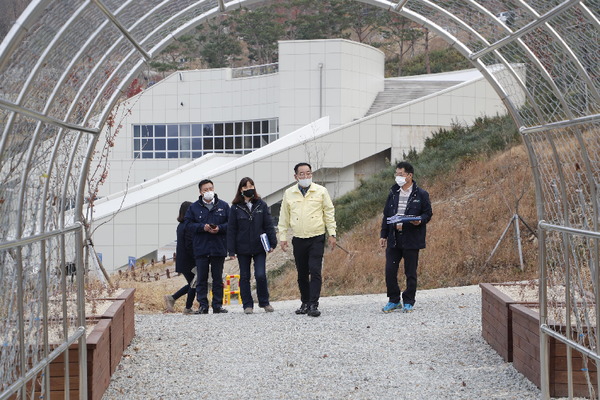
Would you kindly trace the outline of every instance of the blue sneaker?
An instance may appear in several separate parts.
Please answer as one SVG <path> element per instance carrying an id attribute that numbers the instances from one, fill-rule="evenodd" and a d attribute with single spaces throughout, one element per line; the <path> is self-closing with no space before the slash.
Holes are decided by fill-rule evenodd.
<path id="1" fill-rule="evenodd" d="M 389 302 L 382 308 L 382 311 L 385 313 L 389 313 L 395 310 L 395 309 L 402 308 L 402 304 L 401 302 L 397 303 Z"/>
<path id="2" fill-rule="evenodd" d="M 402 310 L 405 313 L 409 313 L 413 311 L 413 306 L 409 304 L 404 304 L 404 306 Z"/>

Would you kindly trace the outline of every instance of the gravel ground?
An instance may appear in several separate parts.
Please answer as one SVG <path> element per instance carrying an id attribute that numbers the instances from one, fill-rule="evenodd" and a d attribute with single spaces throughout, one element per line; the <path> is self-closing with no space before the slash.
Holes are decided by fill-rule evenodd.
<path id="1" fill-rule="evenodd" d="M 320 308 L 323 314 L 318 318 L 293 314 L 300 301 L 272 302 L 276 312 L 268 314 L 255 307 L 255 315 L 244 315 L 240 305 L 227 306 L 229 313 L 217 315 L 136 315 L 136 335 L 112 378 L 104 399 L 164 398 L 171 399 L 418 399 L 538 399 L 541 392 L 509 363 L 505 363 L 481 337 L 481 292 L 477 286 L 419 291 L 414 313 L 404 314 L 398 311 L 388 314 L 381 313 L 381 308 L 387 301 L 386 294 L 321 298 Z"/>

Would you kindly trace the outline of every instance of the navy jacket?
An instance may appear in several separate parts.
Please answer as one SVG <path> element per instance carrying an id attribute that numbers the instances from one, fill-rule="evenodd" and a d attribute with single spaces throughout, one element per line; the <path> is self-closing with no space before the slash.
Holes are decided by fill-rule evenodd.
<path id="1" fill-rule="evenodd" d="M 185 223 L 179 223 L 177 227 L 177 236 L 176 259 L 176 266 L 175 271 L 179 273 L 190 273 L 195 266 L 195 261 L 193 249 L 193 233 L 189 229 L 185 229 Z"/>
<path id="2" fill-rule="evenodd" d="M 194 234 L 193 243 L 193 248 L 195 259 L 211 256 L 221 256 L 225 257 L 227 254 L 227 235 L 228 219 L 230 207 L 226 202 L 221 200 L 215 195 L 215 203 L 213 207 L 210 211 L 204 204 L 202 198 L 192 204 L 189 208 L 185 216 L 186 229 L 189 229 Z M 214 224 L 218 226 L 219 231 L 216 235 L 205 231 L 204 228 L 206 224 Z"/>
<path id="3" fill-rule="evenodd" d="M 414 180 L 412 190 L 408 200 L 406 209 L 403 213 L 404 215 L 421 216 L 421 224 L 416 226 L 409 222 L 403 223 L 402 230 L 402 234 L 396 231 L 395 224 L 387 224 L 387 218 L 397 214 L 400 186 L 395 183 L 390 190 L 383 213 L 380 237 L 387 239 L 388 247 L 394 248 L 417 249 L 422 249 L 426 247 L 426 226 L 433 214 L 429 195 L 425 190 L 418 187 Z"/>
<path id="4" fill-rule="evenodd" d="M 254 203 L 251 212 L 245 203 L 232 205 L 229 216 L 228 233 L 227 237 L 228 241 L 228 252 L 230 256 L 237 254 L 247 255 L 258 254 L 265 251 L 261 242 L 260 237 L 261 233 L 266 233 L 272 249 L 276 248 L 277 242 L 276 233 L 268 206 L 263 200 L 259 199 Z"/>

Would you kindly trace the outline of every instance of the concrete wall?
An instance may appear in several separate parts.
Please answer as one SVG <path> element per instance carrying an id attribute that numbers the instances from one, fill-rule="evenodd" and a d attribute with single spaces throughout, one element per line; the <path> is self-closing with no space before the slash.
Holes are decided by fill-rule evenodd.
<path id="1" fill-rule="evenodd" d="M 342 39 L 331 40 L 289 41 L 279 41 L 280 111 L 280 135 L 284 135 L 320 118 L 319 105 L 319 93 L 320 75 L 319 64 L 323 64 L 322 73 L 322 116 L 329 116 L 332 129 L 363 117 L 370 107 L 378 93 L 384 90 L 384 70 L 385 56 L 381 51 L 370 46 Z"/>
<path id="2" fill-rule="evenodd" d="M 403 159 L 403 154 L 408 154 L 411 149 L 422 150 L 425 143 L 425 139 L 430 137 L 441 128 L 449 129 L 454 124 L 469 126 L 479 117 L 486 116 L 503 115 L 507 113 L 506 108 L 491 85 L 483 77 L 478 80 L 462 84 L 446 90 L 440 94 L 435 94 L 396 108 L 392 112 L 392 142 L 391 161 L 399 161 Z"/>
<path id="3" fill-rule="evenodd" d="M 133 125 L 137 124 L 204 123 L 243 121 L 277 118 L 279 111 L 279 78 L 277 73 L 268 75 L 231 79 L 231 68 L 177 72 L 130 99 L 120 104 L 115 112 L 116 125 L 122 125 L 121 130 L 116 138 L 114 149 L 109 157 L 110 165 L 109 176 L 105 185 L 101 187 L 99 195 L 104 196 L 125 190 L 129 174 L 129 187 L 147 181 L 190 162 L 192 158 L 164 159 L 139 159 L 133 162 Z"/>

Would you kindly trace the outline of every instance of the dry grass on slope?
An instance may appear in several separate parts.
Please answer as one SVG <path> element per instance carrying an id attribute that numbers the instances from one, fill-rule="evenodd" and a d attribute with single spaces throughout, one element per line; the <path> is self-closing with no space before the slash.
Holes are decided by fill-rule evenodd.
<path id="1" fill-rule="evenodd" d="M 506 197 L 514 212 L 514 196 L 519 194 L 524 184 L 528 187 L 519 205 L 519 213 L 532 227 L 536 227 L 535 197 L 526 154 L 522 145 L 499 154 L 490 160 L 472 160 L 462 164 L 443 179 L 430 186 L 425 183 L 421 184 L 430 193 L 434 216 L 428 225 L 427 248 L 420 253 L 419 268 L 419 289 L 468 285 L 483 282 L 498 282 L 529 279 L 537 277 L 537 242 L 528 230 L 521 224 L 521 234 L 526 271 L 521 272 L 514 234 L 514 228 L 510 230 L 489 265 L 486 261 L 512 216 L 502 196 Z M 381 218 L 369 219 L 341 237 L 339 243 L 353 254 L 349 257 L 340 249 L 325 253 L 322 296 L 378 293 L 385 292 L 384 270 L 385 266 L 385 251 L 378 246 Z M 299 298 L 295 269 L 289 268 L 279 276 L 271 279 L 269 283 L 272 300 Z"/>

